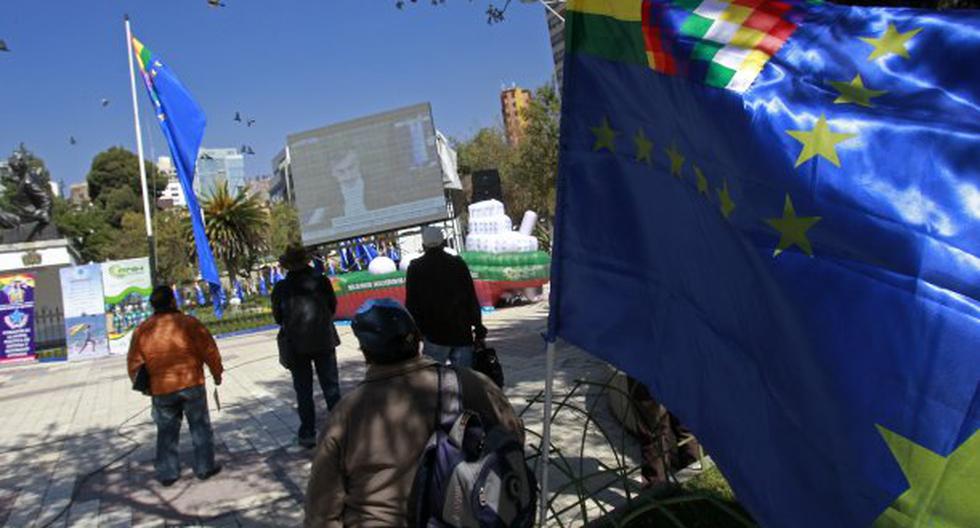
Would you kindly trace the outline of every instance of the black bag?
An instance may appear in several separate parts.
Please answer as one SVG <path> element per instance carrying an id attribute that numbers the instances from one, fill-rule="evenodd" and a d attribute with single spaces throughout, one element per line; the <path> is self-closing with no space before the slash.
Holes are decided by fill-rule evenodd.
<path id="1" fill-rule="evenodd" d="M 472 368 L 491 379 L 498 387 L 503 388 L 504 384 L 504 377 L 502 368 L 497 355 L 495 349 L 482 346 L 476 346 L 474 352 L 474 356 Z"/>
<path id="2" fill-rule="evenodd" d="M 133 380 L 132 389 L 145 395 L 150 395 L 150 381 L 148 371 L 145 364 L 144 364 L 139 367 Z"/>

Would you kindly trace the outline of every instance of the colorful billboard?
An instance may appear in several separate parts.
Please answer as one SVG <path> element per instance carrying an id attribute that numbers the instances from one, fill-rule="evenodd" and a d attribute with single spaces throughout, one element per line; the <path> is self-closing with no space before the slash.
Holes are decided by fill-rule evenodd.
<path id="1" fill-rule="evenodd" d="M 152 283 L 148 259 L 144 257 L 140 258 L 108 262 L 101 265 L 102 279 L 105 303 L 106 323 L 111 354 L 127 354 L 133 330 L 152 313 L 149 302 L 149 298 L 152 292 Z"/>
<path id="2" fill-rule="evenodd" d="M 35 275 L 27 273 L 20 273 L 0 276 L 0 361 L 16 359 L 32 358 L 35 354 L 35 339 L 34 304 Z"/>
<path id="3" fill-rule="evenodd" d="M 90 264 L 89 265 L 61 268 L 60 273 L 65 320 L 67 357 L 69 361 L 105 356 L 110 354 L 105 305 L 101 264 Z"/>

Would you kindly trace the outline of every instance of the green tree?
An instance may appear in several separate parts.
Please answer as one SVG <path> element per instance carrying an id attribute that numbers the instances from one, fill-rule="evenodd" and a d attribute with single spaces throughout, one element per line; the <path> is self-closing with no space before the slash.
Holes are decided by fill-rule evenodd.
<path id="1" fill-rule="evenodd" d="M 243 189 L 233 195 L 223 180 L 203 201 L 202 206 L 204 213 L 207 234 L 209 238 L 215 258 L 223 263 L 230 279 L 234 280 L 240 273 L 251 269 L 262 255 L 267 254 L 268 248 L 266 241 L 269 220 L 266 208 L 260 201 Z"/>
<path id="2" fill-rule="evenodd" d="M 144 257 L 148 255 L 148 247 L 144 214 L 131 211 L 126 211 L 121 214 L 120 227 L 114 231 L 114 241 L 106 252 L 106 259 L 114 260 Z"/>
<path id="3" fill-rule="evenodd" d="M 283 254 L 289 245 L 297 245 L 301 243 L 300 228 L 298 214 L 293 206 L 284 202 L 272 204 L 269 211 L 269 229 L 266 237 L 269 248 L 269 254 L 273 257 L 277 257 Z"/>
<path id="4" fill-rule="evenodd" d="M 515 221 L 519 221 L 525 210 L 534 210 L 539 216 L 539 224 L 535 233 L 544 247 L 550 247 L 551 237 L 556 205 L 556 177 L 558 168 L 560 103 L 556 93 L 549 84 L 537 90 L 529 105 L 522 110 L 526 123 L 523 138 L 517 149 L 516 158 L 513 169 L 504 184 L 509 192 L 508 206 Z"/>
<path id="5" fill-rule="evenodd" d="M 102 261 L 106 259 L 111 247 L 117 244 L 116 236 L 117 232 L 106 220 L 104 211 L 100 208 L 93 205 L 88 205 L 80 207 L 73 207 L 65 200 L 59 197 L 55 197 L 53 211 L 53 222 L 63 236 L 68 239 L 72 246 L 78 253 L 83 263 Z"/>
<path id="6" fill-rule="evenodd" d="M 188 244 L 188 240 L 193 238 L 189 215 L 185 208 L 172 208 L 159 212 L 154 218 L 154 231 L 157 248 L 157 273 L 160 281 L 167 284 L 184 283 L 192 280 L 198 275 L 195 244 Z"/>
<path id="7" fill-rule="evenodd" d="M 487 127 L 481 129 L 469 140 L 465 142 L 454 141 L 454 147 L 457 151 L 458 159 L 458 168 L 461 175 L 464 195 L 468 197 L 472 195 L 472 176 L 475 172 L 485 170 L 497 170 L 501 177 L 504 202 L 510 204 L 511 188 L 506 184 L 510 179 L 512 170 L 516 157 L 516 152 L 508 143 L 501 127 Z M 469 214 L 465 210 L 460 213 L 460 221 L 466 226 Z"/>
<path id="8" fill-rule="evenodd" d="M 105 209 L 110 224 L 117 228 L 121 227 L 124 213 L 128 211 L 142 213 L 142 191 L 138 159 L 136 155 L 122 147 L 113 147 L 96 155 L 92 162 L 90 170 L 86 177 L 90 197 L 95 204 Z M 156 199 L 166 186 L 168 177 L 158 171 L 155 165 L 145 160 L 148 188 L 158 190 L 151 198 L 151 208 L 156 203 Z"/>

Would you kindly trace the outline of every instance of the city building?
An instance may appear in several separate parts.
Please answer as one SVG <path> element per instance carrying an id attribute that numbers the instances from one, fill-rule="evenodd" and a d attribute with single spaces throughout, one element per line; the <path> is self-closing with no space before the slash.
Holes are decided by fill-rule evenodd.
<path id="1" fill-rule="evenodd" d="M 195 192 L 199 196 L 210 194 L 222 181 L 227 182 L 230 191 L 234 193 L 245 188 L 247 184 L 245 176 L 244 163 L 244 155 L 234 148 L 202 148 L 198 156 L 196 172 L 194 183 Z"/>
<path id="2" fill-rule="evenodd" d="M 544 0 L 546 17 L 553 55 L 555 80 L 557 88 L 560 95 L 563 82 L 563 66 L 565 50 L 565 24 L 564 22 L 566 7 L 565 1 L 549 0 Z"/>
<path id="3" fill-rule="evenodd" d="M 523 109 L 529 105 L 531 98 L 531 93 L 527 90 L 514 86 L 510 88 L 504 89 L 501 93 L 501 100 L 502 112 L 506 136 L 509 144 L 512 146 L 517 146 L 523 136 L 526 123 L 523 113 Z"/>
<path id="4" fill-rule="evenodd" d="M 247 190 L 250 195 L 256 198 L 263 203 L 269 203 L 271 200 L 271 191 L 275 181 L 273 175 L 262 175 L 247 179 Z"/>
<path id="5" fill-rule="evenodd" d="M 81 182 L 83 183 L 74 184 L 69 187 L 69 202 L 75 206 L 80 206 L 87 205 L 90 201 L 89 188 L 87 182 Z"/>
<path id="6" fill-rule="evenodd" d="M 293 203 L 295 197 L 293 193 L 292 176 L 289 165 L 289 159 L 287 149 L 283 147 L 272 160 L 272 182 L 269 191 L 269 195 L 270 201 L 279 202 Z"/>
<path id="7" fill-rule="evenodd" d="M 157 161 L 157 167 L 160 172 L 168 176 L 168 181 L 167 185 L 160 194 L 157 199 L 157 203 L 158 207 L 165 209 L 172 207 L 186 207 L 186 201 L 177 176 L 176 169 L 172 162 L 171 158 L 167 156 L 160 156 Z"/>

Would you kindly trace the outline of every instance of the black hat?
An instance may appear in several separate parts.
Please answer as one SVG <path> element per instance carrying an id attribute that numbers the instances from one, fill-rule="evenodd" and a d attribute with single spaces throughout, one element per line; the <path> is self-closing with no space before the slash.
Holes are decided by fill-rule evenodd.
<path id="1" fill-rule="evenodd" d="M 288 271 L 300 270 L 309 266 L 312 256 L 311 252 L 301 246 L 290 246 L 279 259 L 279 263 Z"/>

